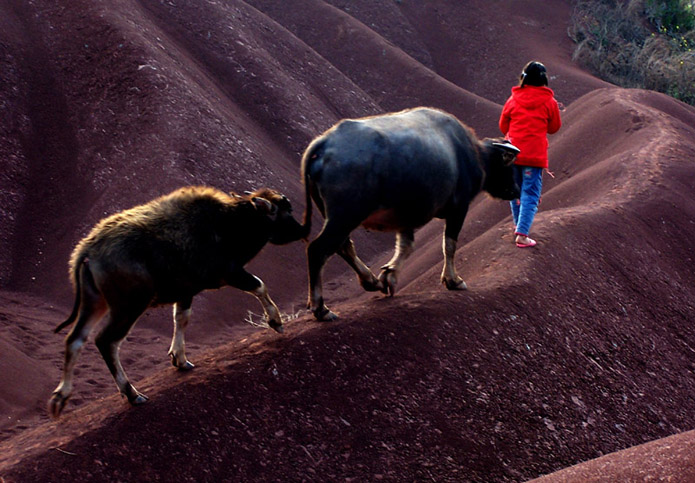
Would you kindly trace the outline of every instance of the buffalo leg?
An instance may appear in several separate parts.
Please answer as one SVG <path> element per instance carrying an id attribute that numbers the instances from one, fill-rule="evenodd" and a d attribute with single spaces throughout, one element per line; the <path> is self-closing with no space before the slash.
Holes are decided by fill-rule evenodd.
<path id="1" fill-rule="evenodd" d="M 111 306 L 107 321 L 100 333 L 96 337 L 95 342 L 114 379 L 121 394 L 125 396 L 132 405 L 144 404 L 148 399 L 145 395 L 139 392 L 129 381 L 120 361 L 119 354 L 120 346 L 137 319 L 147 307 L 147 301 L 135 304 L 130 299 L 128 307 L 116 306 Z"/>
<path id="2" fill-rule="evenodd" d="M 266 319 L 270 327 L 279 333 L 283 333 L 283 328 L 280 313 L 276 305 L 270 297 L 266 286 L 263 281 L 259 278 L 242 269 L 236 269 L 228 280 L 229 285 L 238 288 L 255 296 L 262 305 Z"/>
<path id="3" fill-rule="evenodd" d="M 170 357 L 173 365 L 183 372 L 191 369 L 195 366 L 187 360 L 185 353 L 185 343 L 184 336 L 185 330 L 190 320 L 192 299 L 178 302 L 174 305 L 173 313 L 174 323 L 174 330 L 171 345 L 168 354 Z"/>
<path id="4" fill-rule="evenodd" d="M 81 293 L 82 303 L 76 323 L 66 338 L 66 346 L 63 373 L 62 379 L 50 398 L 48 405 L 49 413 L 54 417 L 58 417 L 64 408 L 67 401 L 72 393 L 74 368 L 80 352 L 93 326 L 106 312 L 106 305 L 104 300 L 91 284 L 83 284 Z"/>
<path id="5" fill-rule="evenodd" d="M 341 246 L 338 253 L 357 274 L 361 285 L 366 291 L 383 291 L 383 285 L 361 259 L 357 256 L 353 242 L 349 237 Z"/>
<path id="6" fill-rule="evenodd" d="M 331 218 L 327 219 L 321 232 L 307 247 L 307 252 L 309 279 L 309 295 L 308 306 L 318 321 L 331 321 L 336 319 L 337 315 L 328 309 L 325 304 L 322 293 L 322 279 L 323 269 L 326 261 L 342 247 L 344 254 L 348 254 L 346 245 L 350 232 L 359 225 L 359 221 L 353 224 L 347 223 L 343 220 L 338 224 Z"/>
<path id="7" fill-rule="evenodd" d="M 403 264 L 407 258 L 411 255 L 414 248 L 414 234 L 413 230 L 404 230 L 396 234 L 396 246 L 394 254 L 390 261 L 382 267 L 382 270 L 379 276 L 379 281 L 383 287 L 382 291 L 392 297 L 395 293 L 398 273 L 401 269 Z"/>
<path id="8" fill-rule="evenodd" d="M 444 265 L 441 277 L 442 283 L 450 290 L 464 290 L 468 287 L 461 277 L 457 274 L 455 266 L 454 257 L 457 245 L 457 241 L 466 213 L 465 209 L 463 212 L 459 212 L 455 218 L 447 218 L 444 233 L 442 246 L 444 257 Z"/>

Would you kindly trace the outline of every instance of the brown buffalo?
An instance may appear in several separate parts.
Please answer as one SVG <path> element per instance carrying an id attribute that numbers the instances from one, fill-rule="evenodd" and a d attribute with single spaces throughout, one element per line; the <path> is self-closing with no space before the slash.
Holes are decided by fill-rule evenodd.
<path id="1" fill-rule="evenodd" d="M 138 318 L 148 307 L 164 304 L 174 304 L 174 332 L 169 352 L 173 365 L 184 371 L 194 367 L 186 358 L 184 347 L 184 332 L 190 318 L 192 298 L 201 291 L 230 285 L 255 295 L 262 304 L 269 326 L 282 333 L 282 322 L 278 309 L 269 296 L 265 285 L 261 280 L 244 269 L 245 264 L 255 257 L 267 242 L 283 244 L 305 237 L 305 229 L 293 218 L 291 205 L 286 197 L 271 189 L 264 189 L 242 196 L 234 194 L 229 195 L 210 187 L 186 187 L 147 203 L 110 216 L 100 221 L 76 247 L 70 260 L 70 272 L 75 291 L 75 302 L 71 315 L 56 328 L 56 332 L 75 322 L 66 339 L 65 361 L 62 379 L 49 401 L 49 412 L 55 417 L 61 413 L 72 391 L 73 370 L 80 350 L 95 323 L 107 314 L 107 320 L 95 341 L 121 393 L 134 405 L 144 403 L 148 398 L 136 390 L 129 381 L 119 361 L 119 346 Z"/>

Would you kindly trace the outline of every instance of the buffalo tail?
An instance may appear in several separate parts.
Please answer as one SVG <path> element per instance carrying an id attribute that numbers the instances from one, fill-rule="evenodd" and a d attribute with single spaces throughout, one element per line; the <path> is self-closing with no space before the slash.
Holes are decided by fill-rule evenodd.
<path id="1" fill-rule="evenodd" d="M 72 269 L 73 284 L 75 293 L 75 299 L 72 311 L 68 318 L 54 329 L 54 333 L 57 333 L 74 322 L 77 317 L 81 303 L 82 283 L 81 270 L 89 270 L 87 263 L 86 256 L 82 256 L 74 265 Z"/>
<path id="2" fill-rule="evenodd" d="M 302 178 L 305 190 L 305 209 L 302 224 L 305 236 L 304 239 L 308 239 L 311 229 L 312 207 L 313 209 L 312 197 L 313 183 L 310 176 L 310 166 L 319 156 L 318 152 L 323 148 L 324 142 L 321 138 L 317 142 L 316 140 L 310 144 L 304 153 L 301 164 L 302 174 Z"/>

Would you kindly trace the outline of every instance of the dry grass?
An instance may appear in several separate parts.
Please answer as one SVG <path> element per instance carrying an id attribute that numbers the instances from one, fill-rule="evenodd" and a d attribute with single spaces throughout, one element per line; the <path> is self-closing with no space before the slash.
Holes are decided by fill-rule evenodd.
<path id="1" fill-rule="evenodd" d="M 258 314 L 251 311 L 247 309 L 247 315 L 244 321 L 249 324 L 255 327 L 262 328 L 270 328 L 270 327 L 264 314 Z M 280 314 L 283 324 L 296 319 L 303 313 L 300 311 L 293 314 L 290 314 L 282 312 Z"/>
<path id="2" fill-rule="evenodd" d="M 577 44 L 574 54 L 574 60 L 591 69 L 602 78 L 620 86 L 645 88 L 662 92 L 695 106 L 695 14 L 695 10 L 685 9 L 682 17 L 676 17 L 682 24 L 674 24 L 671 17 L 658 17 L 663 10 L 658 10 L 657 5 L 669 3 L 650 0 L 576 0 L 568 34 Z M 686 7 L 689 2 L 682 2 Z"/>

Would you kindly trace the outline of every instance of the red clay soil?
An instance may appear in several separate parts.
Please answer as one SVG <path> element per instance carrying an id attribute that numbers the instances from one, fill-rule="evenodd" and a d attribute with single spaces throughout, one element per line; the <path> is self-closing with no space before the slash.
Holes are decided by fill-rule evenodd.
<path id="1" fill-rule="evenodd" d="M 572 7 L 565 1 L 438 0 L 434 2 L 350 0 L 243 1 L 95 0 L 0 0 L 0 403 L 0 481 L 489 481 L 523 481 L 568 468 L 542 481 L 692 481 L 695 416 L 695 275 L 693 257 L 695 250 L 695 109 L 660 94 L 612 87 L 574 65 L 566 32 Z M 484 136 L 497 136 L 496 119 L 521 67 L 532 58 L 546 63 L 557 98 L 565 104 L 562 130 L 551 138 L 550 159 L 555 178 L 546 177 L 542 202 L 532 232 L 540 245 L 521 251 L 513 245 L 507 204 L 481 195 L 470 208 L 455 261 L 470 290 L 450 293 L 440 285 L 442 224 L 435 221 L 421 229 L 393 299 L 362 292 L 341 259 L 330 260 L 325 277 L 326 303 L 341 316 L 336 323 L 317 323 L 305 312 L 306 274 L 303 243 L 266 248 L 248 268 L 263 279 L 288 320 L 284 336 L 253 324 L 262 310 L 252 297 L 230 288 L 197 296 L 186 348 L 196 370 L 183 375 L 172 368 L 166 355 L 171 334 L 170 307 L 152 309 L 143 316 L 122 346 L 122 361 L 133 383 L 150 397 L 148 404 L 133 409 L 118 395 L 108 370 L 91 342 L 84 348 L 76 370 L 75 391 L 60 419 L 49 420 L 45 404 L 60 377 L 64 341 L 51 330 L 67 316 L 73 301 L 66 264 L 73 246 L 102 217 L 188 184 L 207 184 L 235 192 L 267 185 L 287 193 L 299 215 L 304 207 L 298 162 L 308 141 L 339 120 L 425 104 L 449 110 Z M 394 235 L 359 231 L 354 234 L 360 255 L 376 269 L 389 258 Z"/>

